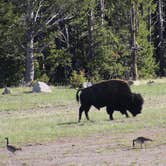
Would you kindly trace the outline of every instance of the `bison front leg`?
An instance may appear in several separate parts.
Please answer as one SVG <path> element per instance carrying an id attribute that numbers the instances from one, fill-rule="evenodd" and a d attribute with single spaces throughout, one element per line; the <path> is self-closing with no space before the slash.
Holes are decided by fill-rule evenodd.
<path id="1" fill-rule="evenodd" d="M 110 121 L 111 120 L 113 120 L 113 112 L 115 111 L 110 108 L 112 107 L 106 107 L 107 114 L 109 114 Z"/>
<path id="2" fill-rule="evenodd" d="M 129 116 L 126 110 L 125 114 L 128 119 L 129 117 Z"/>
<path id="3" fill-rule="evenodd" d="M 129 116 L 127 112 L 127 110 L 120 110 L 121 113 L 126 115 L 127 118 L 129 118 Z"/>

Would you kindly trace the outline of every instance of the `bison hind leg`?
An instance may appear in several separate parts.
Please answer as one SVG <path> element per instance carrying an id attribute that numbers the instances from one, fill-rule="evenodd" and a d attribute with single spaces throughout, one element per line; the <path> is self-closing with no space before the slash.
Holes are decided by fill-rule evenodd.
<path id="1" fill-rule="evenodd" d="M 85 110 L 85 115 L 87 120 L 89 120 L 88 112 L 90 108 L 90 106 L 83 106 L 81 105 L 79 109 L 79 117 L 78 122 L 82 121 L 81 120 L 83 110 L 84 112 Z"/>
<path id="2" fill-rule="evenodd" d="M 85 111 L 85 115 L 87 120 L 90 120 L 88 114 L 90 107 L 89 105 L 88 107 L 86 107 Z"/>
<path id="3" fill-rule="evenodd" d="M 78 122 L 80 122 L 81 121 L 82 113 L 84 110 L 82 106 L 80 106 L 79 111 L 79 115 Z"/>

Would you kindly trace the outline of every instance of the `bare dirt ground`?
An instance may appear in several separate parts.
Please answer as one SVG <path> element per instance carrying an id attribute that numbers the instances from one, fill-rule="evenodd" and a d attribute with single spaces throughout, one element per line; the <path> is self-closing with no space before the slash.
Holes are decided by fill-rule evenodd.
<path id="1" fill-rule="evenodd" d="M 54 142 L 42 144 L 27 145 L 22 147 L 22 151 L 18 151 L 14 154 L 8 152 L 6 148 L 0 150 L 0 154 L 4 156 L 5 161 L 0 161 L 0 166 L 158 166 L 166 166 L 166 142 L 158 143 L 157 140 L 157 135 L 160 133 L 164 138 L 166 135 L 166 129 L 158 129 L 148 130 L 144 129 L 136 133 L 119 134 L 113 135 L 113 133 L 96 134 L 92 136 L 81 138 L 63 138 L 55 140 Z M 140 149 L 139 145 L 133 149 L 132 146 L 132 139 L 138 136 L 146 136 L 151 138 L 155 141 L 146 144 L 146 148 Z"/>

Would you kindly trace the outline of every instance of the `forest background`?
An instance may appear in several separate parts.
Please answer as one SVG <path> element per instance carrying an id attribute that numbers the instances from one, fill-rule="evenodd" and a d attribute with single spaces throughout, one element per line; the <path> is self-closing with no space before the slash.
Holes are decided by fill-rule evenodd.
<path id="1" fill-rule="evenodd" d="M 99 80 L 115 78 L 130 79 L 135 80 L 166 76 L 166 4 L 164 0 L 67 0 L 0 0 L 0 87 L 9 86 L 17 86 L 21 84 L 31 85 L 36 80 L 40 80 L 55 85 L 59 84 L 62 85 L 72 84 L 75 80 L 79 82 L 88 81 L 95 82 Z"/>

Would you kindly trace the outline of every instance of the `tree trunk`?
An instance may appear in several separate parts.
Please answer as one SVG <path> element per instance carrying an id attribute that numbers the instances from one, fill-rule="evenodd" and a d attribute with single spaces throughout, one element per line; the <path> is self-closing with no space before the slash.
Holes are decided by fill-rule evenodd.
<path id="1" fill-rule="evenodd" d="M 34 17 L 34 11 L 32 7 L 33 5 L 32 6 L 32 1 L 28 0 L 27 5 L 26 22 L 28 26 L 28 29 L 26 33 L 26 39 L 27 37 L 26 46 L 26 70 L 25 81 L 27 86 L 31 85 L 31 84 L 34 79 L 34 24 L 35 26 Z"/>
<path id="2" fill-rule="evenodd" d="M 159 17 L 158 21 L 159 25 L 158 29 L 159 33 L 158 31 L 159 35 L 159 39 L 158 50 L 159 62 L 160 72 L 160 76 L 164 76 L 165 75 L 164 70 L 165 65 L 164 60 L 164 40 L 163 33 L 164 29 L 163 22 L 163 13 L 162 0 L 159 0 L 158 3 L 158 7 Z"/>
<path id="3" fill-rule="evenodd" d="M 34 37 L 33 30 L 29 30 L 27 33 L 27 41 L 26 56 L 26 77 L 25 82 L 26 80 L 26 85 L 30 85 L 34 79 Z"/>
<path id="4" fill-rule="evenodd" d="M 148 38 L 148 42 L 151 42 L 151 29 L 152 21 L 151 14 L 151 10 L 149 6 L 148 11 L 148 29 L 149 33 Z"/>
<path id="5" fill-rule="evenodd" d="M 89 49 L 88 58 L 89 60 L 94 57 L 94 47 L 93 32 L 93 21 L 94 23 L 93 9 L 89 9 L 88 14 L 88 38 L 89 42 L 88 40 L 89 45 Z"/>
<path id="6" fill-rule="evenodd" d="M 105 24 L 104 23 L 104 12 L 105 8 L 104 4 L 104 0 L 100 0 L 100 4 L 101 16 L 101 25 Z"/>
<path id="7" fill-rule="evenodd" d="M 65 29 L 66 39 L 66 43 L 68 50 L 70 47 L 70 43 L 69 36 L 69 32 L 68 25 L 65 24 Z"/>
<path id="8" fill-rule="evenodd" d="M 136 37 L 136 12 L 134 4 L 132 6 L 130 19 L 131 25 L 131 61 L 132 59 L 131 64 L 131 68 L 132 78 L 133 80 L 137 80 L 138 78 L 137 62 L 137 52 Z"/>

